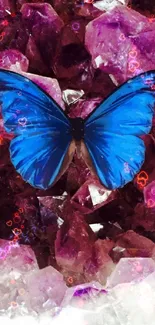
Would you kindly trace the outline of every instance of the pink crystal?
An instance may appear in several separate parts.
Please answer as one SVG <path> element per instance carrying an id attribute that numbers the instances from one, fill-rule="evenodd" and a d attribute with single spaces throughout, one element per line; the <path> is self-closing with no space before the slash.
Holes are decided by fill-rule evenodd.
<path id="1" fill-rule="evenodd" d="M 155 247 L 155 244 L 149 239 L 145 237 L 138 234 L 132 230 L 128 230 L 128 231 L 118 236 L 118 237 L 115 244 L 117 246 L 125 248 L 135 249 L 139 250 L 139 255 L 141 250 L 147 252 L 148 256 L 150 257 L 152 256 L 152 252 Z"/>
<path id="2" fill-rule="evenodd" d="M 60 217 L 64 219 L 65 219 L 66 214 L 68 217 L 68 213 L 65 213 L 65 209 L 67 206 L 67 210 L 69 209 L 70 211 L 70 199 L 66 194 L 68 193 L 65 193 L 61 195 L 53 195 L 53 194 L 49 196 L 45 196 L 45 194 L 44 192 L 42 197 L 38 196 L 39 202 L 44 206 L 49 209 L 54 213 Z"/>
<path id="3" fill-rule="evenodd" d="M 155 181 L 152 181 L 151 183 L 147 185 L 144 189 L 144 200 L 148 208 L 152 208 L 155 207 Z"/>
<path id="4" fill-rule="evenodd" d="M 61 205 L 66 198 L 66 196 L 64 195 L 62 195 L 57 197 L 52 198 L 51 196 L 47 196 L 39 197 L 38 195 L 38 199 L 41 204 L 47 208 L 51 210 L 54 210 L 53 205 L 54 207 L 54 201 L 57 200 L 59 201 L 58 204 L 60 203 Z"/>
<path id="5" fill-rule="evenodd" d="M 78 15 L 86 18 L 92 20 L 97 17 L 101 15 L 102 13 L 103 12 L 96 8 L 95 8 L 91 2 L 93 1 L 91 0 L 89 1 L 84 1 L 84 5 L 77 7 L 77 10 L 76 11 Z"/>
<path id="6" fill-rule="evenodd" d="M 29 32 L 33 37 L 40 52 L 43 58 L 46 63 L 50 62 L 54 54 L 57 41 L 58 41 L 58 37 L 61 30 L 64 24 L 60 17 L 58 16 L 56 12 L 49 3 L 33 3 L 31 4 L 27 3 L 22 6 L 21 10 L 22 16 L 25 21 L 27 28 Z"/>
<path id="7" fill-rule="evenodd" d="M 35 41 L 32 35 L 30 35 L 29 38 L 26 48 L 26 53 L 25 51 L 26 56 L 29 60 L 29 68 L 33 73 L 38 72 L 39 72 L 44 75 L 49 75 L 49 70 L 43 61 L 43 60 L 40 53 Z"/>
<path id="8" fill-rule="evenodd" d="M 63 223 L 60 229 L 57 233 L 57 237 L 55 243 L 55 248 L 56 260 L 58 264 L 61 268 L 61 271 L 64 275 L 67 281 L 70 282 L 67 278 L 72 277 L 72 284 L 95 280 L 103 284 L 112 271 L 114 267 L 113 262 L 109 254 L 110 250 L 114 247 L 114 242 L 110 240 L 97 240 L 95 243 L 95 236 L 90 227 L 87 225 L 82 216 L 79 212 L 74 212 L 71 218 Z"/>
<path id="9" fill-rule="evenodd" d="M 66 188 L 68 192 L 72 194 L 73 193 L 74 193 L 78 190 L 79 186 L 79 185 L 83 185 L 81 184 L 79 184 L 81 180 L 80 173 L 79 175 L 79 170 L 77 165 L 73 163 L 72 162 L 68 169 L 67 174 L 67 179 Z M 89 171 L 86 172 L 89 174 Z M 86 170 L 86 165 L 85 168 Z"/>
<path id="10" fill-rule="evenodd" d="M 0 272 L 4 271 L 7 273 L 5 274 L 10 273 L 12 269 L 13 269 L 20 272 L 20 273 L 24 273 L 29 271 L 31 270 L 38 269 L 38 267 L 36 259 L 34 253 L 30 247 L 28 246 L 23 245 L 13 244 L 13 242 L 0 239 Z"/>
<path id="11" fill-rule="evenodd" d="M 98 239 L 95 243 L 93 247 L 92 254 L 91 258 L 87 259 L 84 265 L 84 274 L 87 281 L 93 281 L 91 280 L 97 281 L 102 284 L 102 285 L 106 283 L 107 277 L 110 276 L 110 275 L 113 270 L 115 265 L 114 264 L 110 256 L 109 255 L 110 250 L 113 248 L 114 244 L 115 243 L 109 240 L 102 240 Z"/>
<path id="12" fill-rule="evenodd" d="M 112 76 L 116 82 L 121 83 L 143 71 L 154 69 L 155 51 L 155 23 L 150 23 L 146 17 L 131 9 L 130 10 L 124 6 L 118 6 L 108 12 L 103 14 L 88 24 L 86 28 L 86 34 L 85 43 L 87 48 L 92 56 L 92 60 L 94 68 L 99 68 Z"/>
<path id="13" fill-rule="evenodd" d="M 90 176 L 89 178 L 80 188 L 71 199 L 71 202 L 76 209 L 78 209 L 85 214 L 90 213 L 111 202 L 115 199 L 119 197 L 119 193 L 116 191 L 109 191 L 105 189 L 95 177 Z"/>
<path id="14" fill-rule="evenodd" d="M 71 194 L 79 189 L 79 187 L 83 185 L 86 180 L 90 177 L 90 171 L 86 165 L 83 159 L 81 159 L 77 158 L 76 153 L 74 157 L 74 162 L 72 162 L 67 171 L 67 175 L 66 190 Z"/>
<path id="15" fill-rule="evenodd" d="M 0 0 L 0 11 L 9 10 L 10 10 L 10 1 L 8 0 Z"/>
<path id="16" fill-rule="evenodd" d="M 154 260 L 155 254 L 155 244 L 149 239 L 143 236 L 138 234 L 135 232 L 131 230 L 130 230 L 125 233 L 118 236 L 117 236 L 116 240 L 115 247 L 111 250 L 110 255 L 111 256 L 113 261 L 116 263 L 123 257 L 152 257 Z M 135 221 L 136 224 L 136 217 L 134 221 L 133 219 L 133 226 Z"/>
<path id="17" fill-rule="evenodd" d="M 88 259 L 92 252 L 92 246 L 95 240 L 95 236 L 93 232 L 89 226 L 84 220 L 83 216 L 79 212 L 75 212 L 69 220 L 64 222 L 60 229 L 57 233 L 57 237 L 55 243 L 55 248 L 56 260 L 59 266 L 63 269 L 77 273 L 83 273 L 83 267 L 86 259 Z"/>
<path id="18" fill-rule="evenodd" d="M 22 53 L 17 50 L 12 49 L 10 50 L 5 50 L 0 52 L 0 68 L 2 68 L 14 71 L 18 73 L 21 73 L 22 71 L 27 72 L 29 64 L 29 62 L 27 58 Z"/>
<path id="19" fill-rule="evenodd" d="M 4 240 L 0 240 L 0 286 L 3 297 L 0 302 L 0 313 L 6 312 L 5 313 L 8 318 L 15 318 L 14 309 L 20 315 L 24 316 L 30 314 L 37 315 L 46 311 L 50 311 L 50 315 L 55 308 L 60 305 L 66 291 L 67 287 L 63 280 L 63 276 L 55 269 L 50 266 L 43 269 L 39 270 L 33 251 L 29 246 L 19 245 L 18 244 L 12 245 Z"/>
<path id="20" fill-rule="evenodd" d="M 58 82 L 57 79 L 47 78 L 49 77 L 44 77 L 42 76 L 29 73 L 20 73 L 22 74 L 26 77 L 33 81 L 34 82 L 50 95 L 64 110 L 64 103 L 62 99 L 61 92 L 61 90 Z"/>

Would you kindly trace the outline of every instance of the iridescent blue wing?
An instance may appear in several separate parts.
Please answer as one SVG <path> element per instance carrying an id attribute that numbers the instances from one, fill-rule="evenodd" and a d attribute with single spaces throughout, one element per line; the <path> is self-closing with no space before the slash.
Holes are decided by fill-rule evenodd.
<path id="1" fill-rule="evenodd" d="M 11 160 L 16 169 L 26 181 L 36 188 L 45 189 L 49 188 L 62 173 L 62 165 L 65 170 L 64 162 L 65 163 L 69 147 L 72 140 L 71 133 L 71 127 L 70 122 L 56 102 L 34 83 L 21 75 L 10 71 L 0 70 L 0 101 L 2 105 L 2 114 L 4 121 L 4 125 L 7 132 L 12 132 L 15 136 L 10 145 L 10 152 Z"/>
<path id="2" fill-rule="evenodd" d="M 152 124 L 153 108 L 155 101 L 155 71 L 151 71 L 135 77 L 121 86 L 91 113 L 85 121 L 85 131 L 84 142 L 92 162 L 93 167 L 101 182 L 103 184 L 109 189 L 113 189 L 123 187 L 127 182 L 131 181 L 142 165 L 145 157 L 145 147 L 143 141 L 138 137 L 140 136 L 149 133 Z"/>

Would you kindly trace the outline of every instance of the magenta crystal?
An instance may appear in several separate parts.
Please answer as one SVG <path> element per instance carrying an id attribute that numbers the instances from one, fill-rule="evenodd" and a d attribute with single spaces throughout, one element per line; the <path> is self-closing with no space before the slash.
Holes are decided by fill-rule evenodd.
<path id="1" fill-rule="evenodd" d="M 0 68 L 6 69 L 14 71 L 18 73 L 25 72 L 27 72 L 29 66 L 29 62 L 27 58 L 27 57 L 17 50 L 11 49 L 9 50 L 1 51 L 0 54 Z"/>
<path id="2" fill-rule="evenodd" d="M 29 67 L 33 73 L 38 72 L 42 74 L 43 75 L 49 75 L 49 70 L 45 63 L 44 62 L 42 58 L 38 48 L 36 44 L 35 40 L 32 35 L 30 35 L 28 40 L 26 48 L 26 53 L 25 51 L 26 56 L 29 60 Z"/>
<path id="3" fill-rule="evenodd" d="M 29 73 L 23 73 L 22 71 L 21 75 L 22 74 L 26 77 L 33 81 L 45 91 L 64 109 L 64 102 L 62 101 L 61 90 L 58 82 L 57 79 L 54 79 L 47 77 L 42 76 Z"/>
<path id="4" fill-rule="evenodd" d="M 52 60 L 55 51 L 56 43 L 57 43 L 59 34 L 64 24 L 62 20 L 57 14 L 56 12 L 49 3 L 33 3 L 31 4 L 27 3 L 22 6 L 21 10 L 22 16 L 29 32 L 33 37 L 40 52 L 45 62 L 48 63 Z"/>
<path id="5" fill-rule="evenodd" d="M 92 60 L 94 68 L 99 68 L 109 74 L 115 82 L 119 84 L 134 76 L 144 71 L 154 69 L 155 51 L 155 23 L 150 23 L 148 18 L 135 11 L 124 6 L 116 6 L 115 8 L 103 14 L 89 23 L 86 28 L 86 32 L 85 43 L 87 48 L 92 56 Z"/>
<path id="6" fill-rule="evenodd" d="M 10 10 L 10 1 L 8 0 L 1 0 L 0 3 L 0 10 L 1 12 L 5 10 Z"/>

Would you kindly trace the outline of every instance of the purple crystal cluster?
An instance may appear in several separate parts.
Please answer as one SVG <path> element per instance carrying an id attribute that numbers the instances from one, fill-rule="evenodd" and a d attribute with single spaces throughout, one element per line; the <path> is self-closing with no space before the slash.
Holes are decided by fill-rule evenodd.
<path id="1" fill-rule="evenodd" d="M 142 257 L 155 258 L 155 122 L 149 135 L 144 137 L 146 148 L 146 159 L 139 173 L 135 176 L 134 180 L 121 189 L 113 191 L 107 191 L 90 173 L 84 162 L 75 155 L 69 169 L 55 185 L 47 191 L 37 190 L 24 182 L 11 163 L 9 155 L 9 143 L 12 136 L 5 132 L 0 114 L 0 238 L 9 242 L 6 249 L 0 241 L 0 263 L 4 263 L 8 253 L 13 245 L 22 244 L 31 246 L 35 254 L 40 269 L 51 266 L 62 274 L 68 286 L 97 280 L 102 286 L 121 258 Z M 98 6 L 96 1 L 63 1 L 55 0 L 49 1 L 5 0 L 0 2 L 0 67 L 23 74 L 35 82 L 54 98 L 70 117 L 85 117 L 95 108 L 97 104 L 113 91 L 121 83 L 138 74 L 155 68 L 155 19 L 153 15 L 153 7 L 148 5 L 146 12 L 142 4 L 135 1 L 129 6 L 118 1 L 118 5 L 105 8 L 102 0 Z M 35 279 L 35 273 L 33 279 L 28 280 L 27 285 L 32 292 Z M 38 293 L 45 288 L 34 287 Z M 51 278 L 47 273 L 47 282 Z M 54 293 L 56 300 L 56 287 Z"/>
<path id="2" fill-rule="evenodd" d="M 29 321 L 31 325 L 44 324 L 59 324 L 66 323 L 71 325 L 74 319 L 75 324 L 84 325 L 108 324 L 123 325 L 129 324 L 146 325 L 148 321 L 150 325 L 154 324 L 155 311 L 154 304 L 155 292 L 154 294 L 155 280 L 155 262 L 149 258 L 122 258 L 117 265 L 114 271 L 108 279 L 106 286 L 103 289 L 102 285 L 95 281 L 75 286 L 68 288 L 64 282 L 62 274 L 51 266 L 46 267 L 41 270 L 38 267 L 36 259 L 32 249 L 27 246 L 16 243 L 8 249 L 8 241 L 1 239 L 0 280 L 0 293 L 2 297 L 0 301 L 0 320 L 5 320 L 7 324 L 21 324 L 21 321 Z M 2 259 L 2 252 L 4 252 Z"/>

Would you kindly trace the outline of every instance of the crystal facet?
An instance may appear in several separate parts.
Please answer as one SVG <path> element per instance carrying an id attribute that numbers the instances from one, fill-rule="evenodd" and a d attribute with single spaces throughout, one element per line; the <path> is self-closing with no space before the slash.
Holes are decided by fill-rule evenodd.
<path id="1" fill-rule="evenodd" d="M 132 282 L 136 283 L 137 282 L 141 281 L 147 277 L 151 273 L 155 272 L 155 262 L 150 258 L 122 258 L 116 266 L 115 270 L 114 271 L 109 278 L 107 282 L 108 289 L 110 287 L 114 287 L 121 284 L 122 283 L 126 283 L 130 284 Z"/>
<path id="2" fill-rule="evenodd" d="M 155 33 L 155 22 L 150 23 L 146 17 L 135 11 L 124 6 L 116 6 L 116 7 L 100 16 L 89 23 L 86 28 L 86 32 L 85 43 L 87 48 L 92 56 L 92 60 L 94 68 L 99 68 L 113 76 L 119 84 L 136 75 L 144 71 L 153 70 L 154 68 L 153 60 L 155 53 L 154 49 L 155 45 L 154 41 Z"/>

